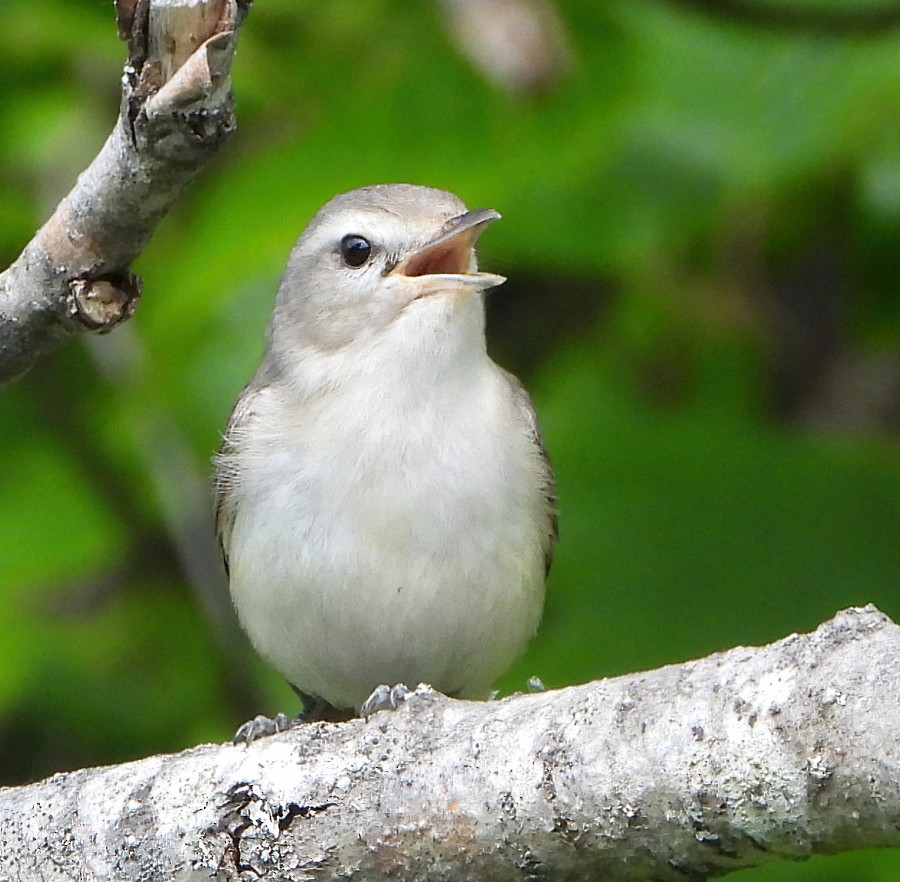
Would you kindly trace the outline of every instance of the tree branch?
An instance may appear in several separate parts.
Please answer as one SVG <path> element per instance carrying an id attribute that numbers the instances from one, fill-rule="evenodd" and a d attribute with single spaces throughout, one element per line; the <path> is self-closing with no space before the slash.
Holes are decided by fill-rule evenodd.
<path id="1" fill-rule="evenodd" d="M 773 860 L 900 843 L 900 629 L 872 606 L 843 612 L 810 635 L 795 635 L 763 648 L 739 648 L 701 660 L 562 690 L 486 703 L 453 701 L 423 688 L 396 712 L 341 724 L 311 724 L 244 746 L 214 745 L 109 768 L 62 774 L 28 787 L 0 790 L 0 880 L 69 879 L 285 879 L 523 878 L 696 880 Z"/>
<path id="2" fill-rule="evenodd" d="M 97 157 L 16 261 L 0 277 L 0 386 L 23 373 L 47 350 L 72 333 L 85 330 L 106 331 L 133 314 L 140 292 L 140 282 L 128 269 L 179 195 L 235 128 L 229 72 L 238 30 L 251 0 L 117 0 L 119 31 L 129 45 L 129 60 L 124 69 L 122 103 L 117 123 Z"/>
<path id="3" fill-rule="evenodd" d="M 711 18 L 740 25 L 775 31 L 793 32 L 824 37 L 888 37 L 900 24 L 900 7 L 877 3 L 866 5 L 859 4 L 833 7 L 822 4 L 806 4 L 775 2 L 760 2 L 756 0 L 669 0 L 670 4 L 699 12 Z"/>

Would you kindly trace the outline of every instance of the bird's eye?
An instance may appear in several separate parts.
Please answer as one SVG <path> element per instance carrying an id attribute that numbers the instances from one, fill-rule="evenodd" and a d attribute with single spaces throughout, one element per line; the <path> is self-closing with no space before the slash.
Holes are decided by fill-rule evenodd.
<path id="1" fill-rule="evenodd" d="M 366 263 L 370 256 L 372 251 L 371 243 L 366 239 L 358 235 L 347 235 L 341 241 L 341 256 L 344 263 L 350 267 L 357 268 Z"/>

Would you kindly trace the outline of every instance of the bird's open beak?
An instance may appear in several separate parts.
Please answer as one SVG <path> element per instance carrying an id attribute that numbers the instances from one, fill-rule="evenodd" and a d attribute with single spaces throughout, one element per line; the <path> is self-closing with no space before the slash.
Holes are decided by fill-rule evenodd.
<path id="1" fill-rule="evenodd" d="M 501 284 L 507 279 L 499 275 L 473 271 L 475 242 L 488 224 L 502 217 L 494 209 L 480 209 L 467 212 L 450 220 L 438 236 L 418 250 L 405 258 L 391 269 L 391 273 L 408 277 L 420 278 L 428 287 L 423 293 L 436 293 L 450 285 L 464 285 L 483 289 Z"/>

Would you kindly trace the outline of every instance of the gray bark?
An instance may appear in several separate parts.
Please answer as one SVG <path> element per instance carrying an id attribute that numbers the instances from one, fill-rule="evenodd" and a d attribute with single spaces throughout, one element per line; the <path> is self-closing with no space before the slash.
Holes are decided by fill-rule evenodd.
<path id="1" fill-rule="evenodd" d="M 212 745 L 119 766 L 61 774 L 31 786 L 0 790 L 0 880 L 135 880 L 376 879 L 511 879 L 697 880 L 780 858 L 792 859 L 865 847 L 900 846 L 900 629 L 873 607 L 844 611 L 809 635 L 793 635 L 767 647 L 734 649 L 697 661 L 570 688 L 484 703 L 455 701 L 421 688 L 396 711 L 342 724 L 308 724 L 246 746 Z"/>
<path id="2" fill-rule="evenodd" d="M 18 258 L 0 277 L 0 386 L 26 371 L 44 352 L 73 332 L 108 330 L 132 315 L 140 294 L 140 280 L 128 271 L 157 226 L 188 184 L 235 128 L 230 81 L 230 70 L 237 30 L 251 0 L 118 0 L 119 33 L 129 43 L 129 60 L 124 69 L 121 109 L 116 125 L 97 157 Z"/>

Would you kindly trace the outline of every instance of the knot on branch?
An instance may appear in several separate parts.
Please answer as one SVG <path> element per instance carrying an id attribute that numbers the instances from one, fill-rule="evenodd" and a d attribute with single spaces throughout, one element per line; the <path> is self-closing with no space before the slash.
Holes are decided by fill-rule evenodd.
<path id="1" fill-rule="evenodd" d="M 105 332 L 132 316 L 136 308 L 141 292 L 141 280 L 137 275 L 127 272 L 96 278 L 79 278 L 70 282 L 69 315 L 88 329 Z"/>

